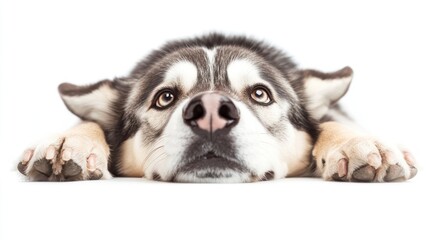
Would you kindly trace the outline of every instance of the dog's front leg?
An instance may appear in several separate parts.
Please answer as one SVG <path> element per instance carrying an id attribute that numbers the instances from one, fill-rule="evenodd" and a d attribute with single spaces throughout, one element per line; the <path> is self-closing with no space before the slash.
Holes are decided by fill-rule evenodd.
<path id="1" fill-rule="evenodd" d="M 381 182 L 400 181 L 409 179 L 415 176 L 417 171 L 414 165 L 414 159 L 410 152 L 388 144 L 376 138 L 367 135 L 362 132 L 336 122 L 326 122 L 321 125 L 321 132 L 312 152 L 313 157 L 317 165 L 316 174 L 323 177 L 325 180 L 346 181 L 377 182 Z"/>
<path id="2" fill-rule="evenodd" d="M 104 135 L 103 131 L 98 124 L 91 122 L 82 122 L 66 132 L 47 139 L 32 147 L 25 151 L 21 160 L 18 165 L 18 170 L 22 173 L 27 176 L 30 181 L 65 181 L 106 179 L 112 177 L 108 170 L 108 160 L 110 151 Z"/>

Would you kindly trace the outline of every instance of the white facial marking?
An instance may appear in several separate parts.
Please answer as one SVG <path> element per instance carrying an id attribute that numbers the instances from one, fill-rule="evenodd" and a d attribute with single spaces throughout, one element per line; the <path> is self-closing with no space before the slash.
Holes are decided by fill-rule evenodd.
<path id="1" fill-rule="evenodd" d="M 164 179 L 169 179 L 171 175 L 178 165 L 181 159 L 185 152 L 188 145 L 194 134 L 190 128 L 184 123 L 182 115 L 182 110 L 189 100 L 189 99 L 182 102 L 175 110 L 171 116 L 168 123 L 165 128 L 161 137 L 162 139 L 162 144 L 165 146 L 163 150 L 166 156 L 162 162 L 156 166 L 152 166 L 152 169 L 145 169 L 145 172 L 156 171 Z"/>
<path id="2" fill-rule="evenodd" d="M 269 82 L 260 76 L 260 71 L 258 67 L 248 59 L 238 59 L 230 62 L 227 68 L 228 79 L 230 80 L 231 86 L 236 92 L 241 92 L 245 87 L 254 85 L 260 83 L 264 83 L 269 86 L 272 86 Z M 284 78 L 284 83 L 282 86 L 288 94 L 291 99 L 298 101 L 298 97 L 290 85 L 286 83 L 288 81 Z M 276 91 L 271 93 L 276 96 Z M 280 76 L 276 76 L 276 78 L 283 78 Z"/>
<path id="3" fill-rule="evenodd" d="M 285 132 L 286 140 L 281 143 L 282 147 L 280 148 L 282 149 L 281 158 L 287 162 L 288 168 L 288 176 L 297 176 L 303 173 L 302 171 L 305 170 L 309 162 L 308 161 L 310 158 L 310 154 L 312 146 L 311 138 L 308 133 L 295 129 L 292 125 L 286 126 Z"/>
<path id="4" fill-rule="evenodd" d="M 214 67 L 216 51 L 216 48 L 212 49 L 203 48 L 203 49 L 207 55 L 208 61 L 209 66 L 210 76 L 211 89 L 214 89 Z"/>
<path id="5" fill-rule="evenodd" d="M 230 79 L 231 86 L 236 92 L 240 92 L 246 87 L 259 83 L 264 80 L 260 77 L 258 68 L 253 63 L 248 60 L 244 59 L 238 59 L 240 60 L 235 60 L 230 63 L 227 68 L 228 79 Z"/>
<path id="6" fill-rule="evenodd" d="M 257 177 L 262 177 L 267 171 L 274 171 L 276 179 L 284 177 L 287 173 L 287 164 L 281 158 L 279 149 L 281 148 L 277 139 L 270 134 L 267 130 L 258 120 L 247 106 L 243 103 L 234 101 L 234 104 L 239 108 L 241 115 L 239 124 L 231 130 L 231 134 L 235 141 L 238 154 L 240 159 L 244 160 L 246 166 L 259 176 Z"/>
<path id="7" fill-rule="evenodd" d="M 304 156 L 300 149 L 294 149 L 297 147 L 301 147 L 300 143 L 289 148 L 288 142 L 279 142 L 276 138 L 272 136 L 244 103 L 238 102 L 233 100 L 241 115 L 239 124 L 231 129 L 230 134 L 234 142 L 237 156 L 252 173 L 256 174 L 257 177 L 262 178 L 267 171 L 274 171 L 275 175 L 275 179 L 284 178 L 288 173 L 288 166 L 294 167 Z M 165 155 L 155 164 L 147 164 L 154 157 L 146 157 L 145 170 L 145 174 L 149 176 L 154 172 L 158 173 L 163 179 L 170 179 L 183 157 L 194 134 L 189 127 L 183 122 L 182 115 L 182 108 L 188 101 L 184 101 L 175 111 L 172 115 L 161 137 L 163 148 L 158 155 Z M 223 175 L 229 175 L 232 177 L 219 179 L 200 179 L 194 174 L 180 174 L 175 178 L 181 181 L 202 182 L 247 182 L 253 180 L 250 173 L 240 173 L 227 170 L 222 172 Z M 292 133 L 288 141 L 294 142 L 301 139 L 295 131 L 297 131 L 290 125 L 289 128 Z M 302 139 L 302 151 L 306 151 L 305 145 L 307 139 Z M 282 148 L 293 152 L 282 152 Z"/>
<path id="8" fill-rule="evenodd" d="M 240 119 L 237 125 L 233 126 L 229 132 L 235 153 L 236 161 L 241 162 L 245 168 L 251 171 L 243 173 L 229 169 L 200 169 L 193 172 L 180 173 L 175 176 L 177 180 L 195 182 L 247 182 L 263 178 L 266 172 L 274 171 L 274 179 L 282 178 L 289 174 L 293 174 L 303 169 L 308 162 L 308 155 L 311 145 L 310 137 L 305 133 L 297 130 L 289 122 L 283 122 L 285 129 L 285 133 L 280 133 L 284 140 L 279 140 L 268 131 L 264 125 L 270 126 L 287 120 L 282 120 L 283 113 L 287 112 L 289 107 L 287 100 L 277 99 L 277 102 L 269 106 L 259 106 L 256 112 L 261 115 L 260 120 L 255 114 L 245 103 L 231 99 L 240 112 Z M 143 167 L 145 177 L 150 178 L 154 173 L 159 174 L 163 180 L 170 180 L 176 172 L 196 135 L 192 130 L 183 120 L 183 108 L 191 99 L 185 99 L 178 105 L 170 116 L 161 136 L 145 147 L 140 136 L 143 136 L 140 130 L 133 139 L 133 143 L 124 144 L 133 148 L 132 167 Z M 257 66 L 248 60 L 242 59 L 231 62 L 227 69 L 227 73 L 234 91 L 241 93 L 246 87 L 261 83 L 270 84 L 261 78 Z M 176 82 L 186 89 L 190 89 L 197 83 L 197 70 L 194 64 L 187 62 L 180 62 L 173 65 L 166 74 L 165 82 Z M 159 123 L 161 118 L 168 117 L 160 113 L 150 113 L 146 118 L 154 127 Z M 197 177 L 206 175 L 207 171 L 219 176 L 230 176 L 222 178 Z M 209 59 L 214 59 L 215 51 L 206 50 Z M 285 88 L 291 88 L 286 83 Z M 213 62 L 209 67 L 213 68 Z M 136 174 L 144 175 L 136 171 Z"/>
<path id="9" fill-rule="evenodd" d="M 231 170 L 223 170 L 222 173 L 224 175 L 230 176 L 226 178 L 207 178 L 203 179 L 196 176 L 201 175 L 207 174 L 205 170 L 200 171 L 196 170 L 194 175 L 186 174 L 179 174 L 176 177 L 177 180 L 183 182 L 207 183 L 232 183 L 245 182 L 249 182 L 251 178 L 250 174 L 248 173 L 239 173 L 235 171 Z"/>
<path id="10" fill-rule="evenodd" d="M 190 90 L 197 82 L 198 71 L 196 66 L 192 63 L 188 61 L 181 61 L 172 65 L 166 72 L 164 82 L 165 84 L 174 83 L 180 86 L 182 86 L 184 91 L 186 92 Z"/>

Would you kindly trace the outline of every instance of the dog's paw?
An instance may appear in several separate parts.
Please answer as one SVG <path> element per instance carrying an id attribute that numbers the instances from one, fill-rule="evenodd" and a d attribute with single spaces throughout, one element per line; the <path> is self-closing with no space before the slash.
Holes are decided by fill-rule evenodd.
<path id="1" fill-rule="evenodd" d="M 325 180 L 345 181 L 368 182 L 383 182 L 402 181 L 413 178 L 417 174 L 417 170 L 414 165 L 414 158 L 409 151 L 399 149 L 398 147 L 393 147 L 370 137 L 354 137 L 333 149 L 327 150 L 326 158 L 322 159 L 322 175 Z"/>
<path id="2" fill-rule="evenodd" d="M 106 179 L 112 177 L 107 169 L 108 159 L 108 152 L 99 144 L 86 136 L 76 135 L 59 136 L 48 139 L 34 147 L 25 151 L 18 165 L 18 170 L 23 174 L 27 176 L 30 181 L 65 181 Z"/>

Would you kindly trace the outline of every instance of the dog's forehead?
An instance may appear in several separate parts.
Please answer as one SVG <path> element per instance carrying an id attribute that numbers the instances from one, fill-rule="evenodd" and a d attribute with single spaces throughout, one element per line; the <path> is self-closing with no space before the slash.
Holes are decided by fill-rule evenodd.
<path id="1" fill-rule="evenodd" d="M 213 89 L 228 86 L 240 91 L 242 86 L 249 82 L 254 83 L 256 75 L 261 76 L 261 72 L 271 72 L 265 68 L 266 64 L 262 64 L 263 60 L 254 53 L 241 47 L 229 46 L 219 46 L 211 49 L 201 47 L 197 47 L 186 49 L 182 49 L 166 57 L 162 63 L 164 65 L 165 73 L 162 83 L 167 84 L 173 82 L 182 85 L 186 90 L 190 90 L 192 84 L 200 89 L 205 88 L 209 88 Z"/>
<path id="2" fill-rule="evenodd" d="M 246 87 L 263 82 L 272 86 L 280 97 L 287 98 L 288 87 L 286 82 L 278 71 L 266 61 L 255 53 L 250 50 L 237 46 L 218 46 L 210 49 L 203 47 L 192 47 L 180 49 L 165 56 L 150 67 L 147 73 L 144 74 L 141 84 L 142 84 L 138 99 L 142 102 L 146 102 L 156 89 L 174 86 L 189 94 L 210 90 L 220 90 L 238 93 L 243 91 Z"/>

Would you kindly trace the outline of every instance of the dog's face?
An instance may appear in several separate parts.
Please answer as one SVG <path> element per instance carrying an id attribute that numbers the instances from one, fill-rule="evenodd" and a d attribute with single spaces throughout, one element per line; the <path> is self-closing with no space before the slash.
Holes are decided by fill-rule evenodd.
<path id="1" fill-rule="evenodd" d="M 211 50 L 200 48 L 185 48 L 168 55 L 149 70 L 135 86 L 128 99 L 128 106 L 138 119 L 141 125 L 134 139 L 134 144 L 141 144 L 134 150 L 139 158 L 148 158 L 144 163 L 144 175 L 157 179 L 180 181 L 232 181 L 237 182 L 257 180 L 267 178 L 284 177 L 287 172 L 287 158 L 291 155 L 298 157 L 296 152 L 286 151 L 288 144 L 298 141 L 303 142 L 301 147 L 309 151 L 311 138 L 306 134 L 300 133 L 291 122 L 289 114 L 294 104 L 298 103 L 298 98 L 290 85 L 275 68 L 252 52 L 239 47 L 223 46 Z M 296 139 L 302 137 L 306 139 Z"/>
<path id="2" fill-rule="evenodd" d="M 322 95 L 313 87 L 325 81 L 314 71 L 298 71 L 287 57 L 278 52 L 266 54 L 261 50 L 272 51 L 276 50 L 260 45 L 258 50 L 250 48 L 245 44 L 220 44 L 216 46 L 209 46 L 202 44 L 185 44 L 179 42 L 151 55 L 136 68 L 128 78 L 108 82 L 104 81 L 89 87 L 78 87 L 67 84 L 60 88 L 63 99 L 70 110 L 82 118 L 99 122 L 109 135 L 109 142 L 114 147 L 113 160 L 117 162 L 113 167 L 119 175 L 132 176 L 145 176 L 154 180 L 189 182 L 246 182 L 282 178 L 288 175 L 301 173 L 308 166 L 313 140 L 317 133 L 317 127 L 314 117 L 328 105 L 337 100 L 344 94 L 350 81 L 344 81 L 348 69 L 336 73 L 335 78 L 329 84 L 322 84 L 344 89 L 339 96 L 333 96 L 329 87 Z M 311 99 L 322 100 L 321 104 L 314 104 Z M 312 108 L 310 117 L 308 108 L 312 105 L 321 105 Z M 316 95 L 309 99 L 308 95 Z"/>

